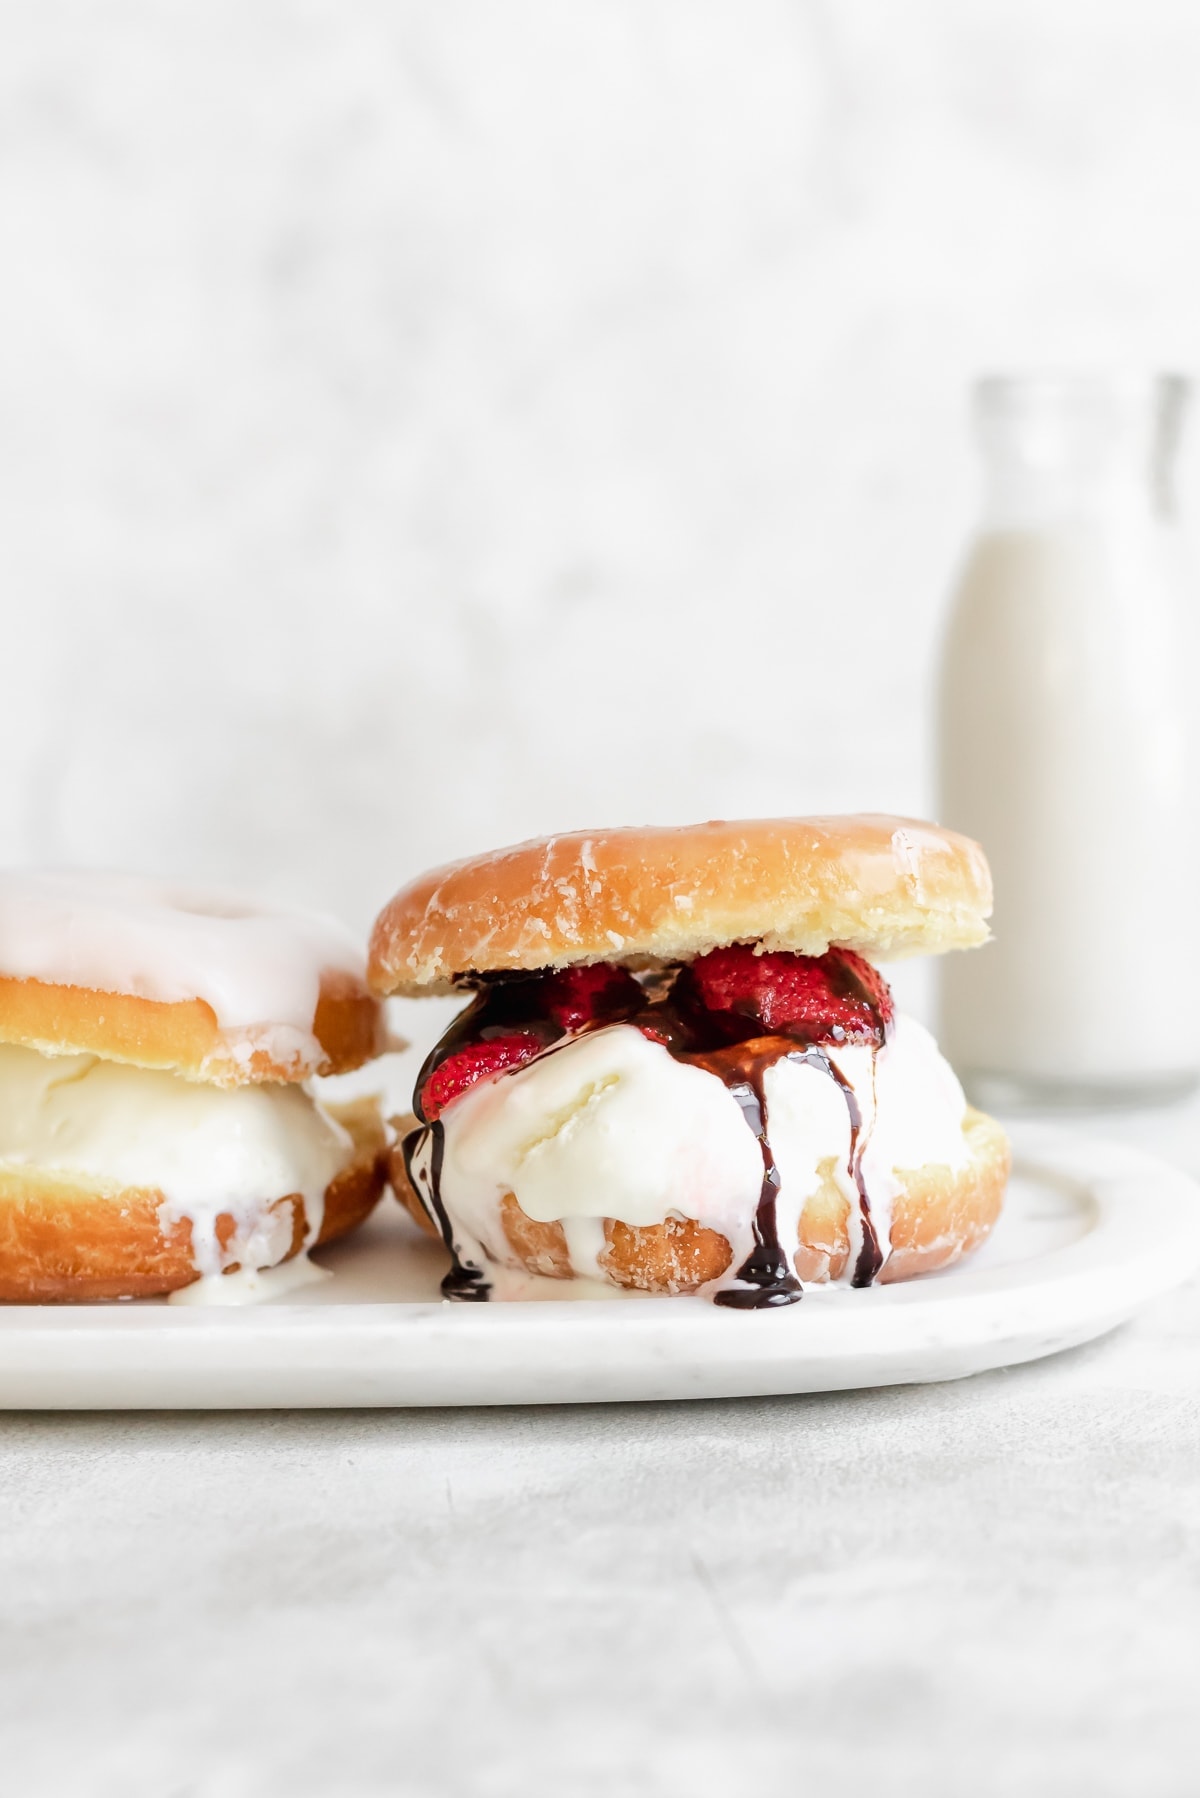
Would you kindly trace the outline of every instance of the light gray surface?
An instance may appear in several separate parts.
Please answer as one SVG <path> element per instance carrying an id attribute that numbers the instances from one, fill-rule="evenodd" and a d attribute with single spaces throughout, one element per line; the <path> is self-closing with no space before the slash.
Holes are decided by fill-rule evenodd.
<path id="1" fill-rule="evenodd" d="M 952 1385 L 835 1397 L 518 1412 L 165 1416 L 13 1416 L 0 1420 L 0 1729 L 9 1791 L 105 1798 L 308 1798 L 308 1794 L 661 1794 L 783 1790 L 817 1779 L 826 1793 L 1190 1793 L 1200 1561 L 1200 1288 L 1191 1285 L 1106 1341 L 1044 1363 Z M 1111 1128 L 1196 1162 L 1193 1110 Z"/>

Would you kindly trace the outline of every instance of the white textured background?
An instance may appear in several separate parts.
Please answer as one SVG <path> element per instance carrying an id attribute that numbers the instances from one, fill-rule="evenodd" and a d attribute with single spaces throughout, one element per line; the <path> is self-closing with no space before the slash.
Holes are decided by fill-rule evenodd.
<path id="1" fill-rule="evenodd" d="M 293 894 L 365 923 L 399 879 L 429 862 L 549 828 L 747 812 L 927 805 L 926 699 L 939 613 L 973 501 L 962 386 L 980 366 L 1065 360 L 1200 364 L 1200 10 L 1186 0 L 837 0 L 504 0 L 7 1 L 0 9 L 0 576 L 4 624 L 0 859 L 115 862 Z"/>

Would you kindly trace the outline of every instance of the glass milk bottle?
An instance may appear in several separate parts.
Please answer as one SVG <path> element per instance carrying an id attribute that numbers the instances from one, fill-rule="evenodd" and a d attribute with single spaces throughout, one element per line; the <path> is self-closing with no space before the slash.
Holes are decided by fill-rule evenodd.
<path id="1" fill-rule="evenodd" d="M 984 515 L 960 577 L 942 657 L 939 706 L 940 819 L 983 842 L 997 889 L 992 943 L 980 951 L 947 957 L 941 974 L 941 1046 L 983 1104 L 1102 1104 L 1166 1098 L 1188 1091 L 1200 1070 L 1200 897 L 1194 720 L 1200 701 L 1192 643 L 1194 600 L 1175 515 L 1170 477 L 1188 390 L 1184 380 L 1050 376 L 985 379 L 975 391 L 974 424 L 985 467 Z"/>

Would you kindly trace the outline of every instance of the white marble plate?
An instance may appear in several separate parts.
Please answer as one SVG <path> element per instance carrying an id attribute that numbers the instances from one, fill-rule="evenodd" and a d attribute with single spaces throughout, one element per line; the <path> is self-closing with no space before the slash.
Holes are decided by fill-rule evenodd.
<path id="1" fill-rule="evenodd" d="M 524 1281 L 525 1303 L 446 1305 L 436 1297 L 445 1256 L 411 1226 L 390 1198 L 357 1238 L 321 1256 L 333 1278 L 268 1304 L 236 1309 L 176 1308 L 159 1303 L 0 1308 L 0 1408 L 206 1408 L 533 1404 L 801 1393 L 950 1379 L 1043 1356 L 1100 1336 L 1200 1266 L 1200 1187 L 1179 1172 L 1136 1151 L 1036 1125 L 1016 1130 L 1017 1166 L 1005 1213 L 990 1243 L 974 1260 L 942 1275 L 865 1291 L 808 1289 L 801 1303 L 781 1311 L 743 1314 L 700 1301 L 590 1292 L 599 1302 L 564 1301 L 558 1281 Z"/>

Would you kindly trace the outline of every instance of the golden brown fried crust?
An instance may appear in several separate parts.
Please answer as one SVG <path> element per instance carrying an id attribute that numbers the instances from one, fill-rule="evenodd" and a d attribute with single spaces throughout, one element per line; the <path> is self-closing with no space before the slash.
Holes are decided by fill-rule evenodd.
<path id="1" fill-rule="evenodd" d="M 670 1294 L 691 1292 L 728 1271 L 733 1255 L 726 1238 L 692 1220 L 670 1218 L 658 1226 L 637 1227 L 606 1219 L 605 1228 L 606 1248 L 599 1259 L 613 1283 L 623 1287 Z"/>
<path id="2" fill-rule="evenodd" d="M 387 1179 L 396 1198 L 416 1223 L 429 1235 L 440 1238 L 440 1230 L 425 1208 L 409 1180 L 403 1152 L 403 1140 L 420 1126 L 414 1113 L 408 1113 L 388 1120 L 395 1138 L 386 1156 Z"/>
<path id="3" fill-rule="evenodd" d="M 957 1175 L 947 1168 L 933 1166 L 900 1174 L 907 1186 L 907 1201 L 898 1206 L 892 1229 L 892 1253 L 880 1279 L 885 1283 L 943 1269 L 983 1245 L 1000 1215 L 1011 1168 L 1011 1147 L 1001 1126 L 986 1114 L 970 1109 L 963 1123 L 971 1155 L 969 1166 Z"/>
<path id="4" fill-rule="evenodd" d="M 540 1223 L 529 1218 L 520 1207 L 514 1195 L 507 1193 L 501 1199 L 501 1218 L 505 1235 L 517 1261 L 528 1271 L 559 1279 L 571 1279 L 573 1275 L 564 1232 L 560 1223 Z"/>
<path id="5" fill-rule="evenodd" d="M 945 1268 L 983 1244 L 1000 1213 L 1011 1164 L 1010 1146 L 1001 1127 L 985 1114 L 968 1109 L 963 1125 L 971 1159 L 966 1167 L 957 1171 L 933 1164 L 918 1170 L 896 1170 L 906 1189 L 894 1208 L 891 1232 L 891 1254 L 878 1279 L 886 1284 Z M 800 1223 L 802 1245 L 796 1268 L 802 1280 L 838 1279 L 845 1272 L 850 1249 L 848 1229 L 849 1201 L 833 1179 L 831 1162 L 821 1186 L 807 1203 Z"/>
<path id="6" fill-rule="evenodd" d="M 1001 1127 L 985 1114 L 969 1109 L 963 1123 L 971 1160 L 961 1171 L 931 1164 L 915 1171 L 896 1170 L 905 1185 L 892 1214 L 891 1253 L 879 1279 L 886 1284 L 945 1268 L 983 1244 L 1000 1214 L 1011 1163 L 1009 1144 Z M 659 1293 L 690 1293 L 726 1272 L 732 1257 L 726 1238 L 692 1220 L 670 1219 L 658 1226 L 634 1227 L 609 1219 L 604 1222 L 606 1248 L 600 1259 L 612 1283 Z M 842 1276 L 850 1252 L 849 1201 L 835 1180 L 833 1160 L 822 1166 L 822 1184 L 803 1208 L 794 1263 L 800 1279 L 812 1283 Z M 514 1263 L 529 1272 L 565 1279 L 573 1278 L 562 1224 L 537 1222 L 522 1211 L 514 1195 L 506 1193 L 501 1204 L 501 1221 Z M 438 1234 L 405 1176 L 402 1156 L 394 1149 L 389 1162 L 393 1187 L 406 1209 L 429 1233 Z"/>
<path id="7" fill-rule="evenodd" d="M 108 1061 L 173 1072 L 219 1086 L 299 1081 L 313 1074 L 339 1074 L 359 1067 L 386 1048 L 383 1008 L 360 981 L 340 970 L 325 973 L 311 1029 L 325 1055 L 318 1067 L 276 1061 L 262 1048 L 238 1055 L 245 1033 L 220 1031 L 213 1009 L 201 999 L 164 1003 L 132 995 L 0 976 L 0 1042 L 28 1047 L 46 1054 L 92 1053 Z"/>
<path id="8" fill-rule="evenodd" d="M 415 996 L 448 992 L 481 973 L 611 960 L 636 965 L 687 960 L 730 942 L 761 942 L 766 949 L 820 955 L 832 944 L 858 951 L 872 961 L 974 946 L 986 941 L 992 894 L 988 865 L 977 843 L 935 825 L 896 817 L 862 815 L 711 823 L 679 829 L 645 828 L 578 833 L 523 844 L 427 873 L 397 894 L 376 921 L 370 946 L 369 981 L 374 991 Z"/>
<path id="9" fill-rule="evenodd" d="M 722 1236 L 690 1219 L 669 1218 L 661 1226 L 631 1226 L 616 1220 L 605 1220 L 605 1247 L 599 1262 L 614 1285 L 662 1293 L 689 1293 L 726 1272 L 732 1257 L 729 1245 Z M 525 1214 L 512 1194 L 505 1194 L 501 1204 L 502 1227 L 511 1250 L 527 1271 L 565 1280 L 573 1277 L 565 1234 L 560 1223 L 537 1223 Z"/>
<path id="10" fill-rule="evenodd" d="M 0 1303 L 75 1302 L 162 1295 L 192 1283 L 198 1277 L 192 1261 L 190 1223 L 183 1219 L 164 1232 L 158 1219 L 163 1194 L 140 1189 L 105 1192 L 22 1170 L 0 1169 Z M 351 1134 L 354 1158 L 327 1188 L 319 1244 L 335 1241 L 362 1222 L 376 1204 L 385 1183 L 385 1134 L 375 1101 L 367 1100 L 326 1108 Z M 269 1212 L 291 1210 L 292 1239 L 286 1261 L 302 1249 L 307 1225 L 301 1196 L 287 1194 L 266 1207 Z M 227 1213 L 217 1221 L 217 1239 L 226 1246 L 235 1229 L 235 1219 Z"/>

